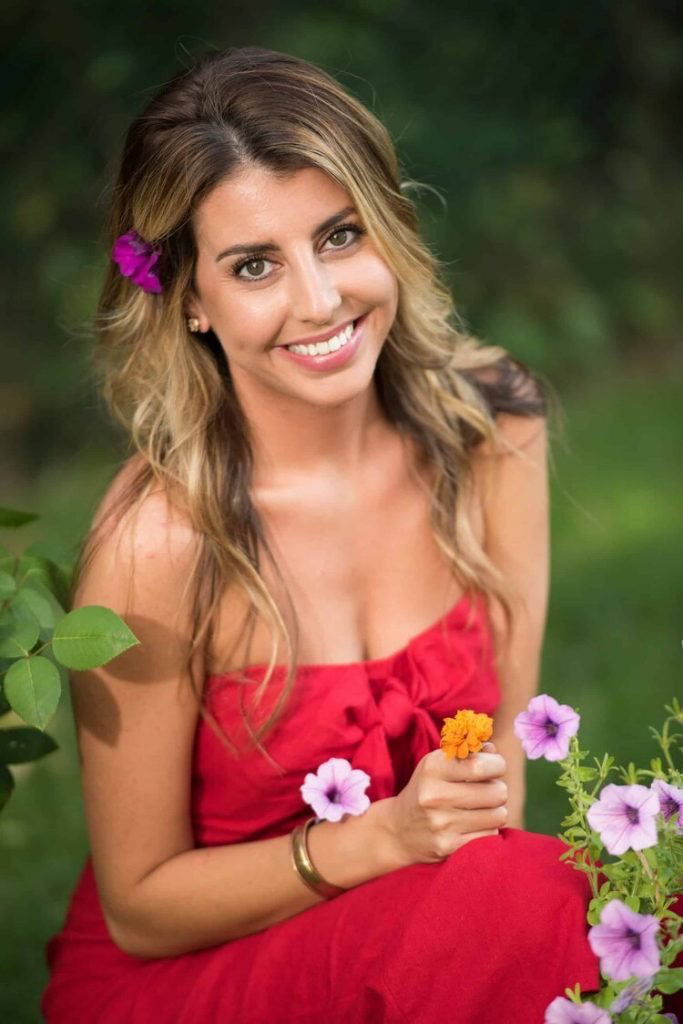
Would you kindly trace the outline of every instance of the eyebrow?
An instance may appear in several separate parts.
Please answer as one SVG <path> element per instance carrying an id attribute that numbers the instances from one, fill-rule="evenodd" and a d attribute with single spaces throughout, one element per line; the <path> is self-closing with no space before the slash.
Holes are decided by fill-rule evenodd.
<path id="1" fill-rule="evenodd" d="M 254 254 L 265 251 L 272 252 L 278 252 L 282 251 L 280 246 L 271 241 L 266 242 L 238 244 L 222 250 L 216 257 L 216 263 L 228 256 L 234 255 L 239 253 Z M 311 236 L 312 240 L 348 216 L 357 213 L 356 208 L 351 205 L 339 211 L 317 226 Z"/>

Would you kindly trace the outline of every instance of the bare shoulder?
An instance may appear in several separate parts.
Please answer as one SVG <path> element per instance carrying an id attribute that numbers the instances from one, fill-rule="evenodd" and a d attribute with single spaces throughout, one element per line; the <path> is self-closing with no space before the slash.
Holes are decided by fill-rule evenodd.
<path id="1" fill-rule="evenodd" d="M 528 416 L 504 412 L 498 414 L 496 418 L 497 437 L 494 441 L 486 439 L 475 446 L 472 451 L 472 465 L 478 468 L 488 462 L 512 455 L 532 457 L 545 454 L 547 446 L 547 420 L 545 416 Z"/>
<path id="2" fill-rule="evenodd" d="M 125 561 L 140 558 L 154 561 L 156 569 L 160 567 L 169 572 L 182 572 L 197 552 L 197 537 L 190 525 L 174 506 L 164 488 L 158 483 L 152 484 L 142 500 L 123 512 L 122 505 L 137 475 L 140 468 L 139 459 L 126 462 L 114 477 L 96 509 L 92 526 L 93 539 L 100 559 L 120 557 Z"/>
<path id="3" fill-rule="evenodd" d="M 525 609 L 525 619 L 535 643 L 541 634 L 547 610 L 550 562 L 549 491 L 547 447 L 547 426 L 545 418 L 506 414 L 498 416 L 499 436 L 495 443 L 486 442 L 472 459 L 474 490 L 482 510 L 486 552 L 511 589 L 515 602 Z"/>
<path id="4" fill-rule="evenodd" d="M 72 606 L 103 605 L 119 613 L 140 642 L 100 668 L 71 673 L 71 690 L 81 764 L 83 796 L 94 866 L 106 919 L 115 938 L 118 916 L 123 917 L 135 884 L 149 871 L 169 857 L 192 847 L 190 812 L 191 756 L 198 709 L 186 665 L 191 643 L 191 612 L 187 585 L 193 571 L 197 546 L 193 532 L 177 513 L 161 489 L 149 491 L 134 514 L 117 515 L 118 501 L 128 481 L 126 469 L 113 480 L 98 509 L 93 523 L 98 541 L 78 585 Z"/>

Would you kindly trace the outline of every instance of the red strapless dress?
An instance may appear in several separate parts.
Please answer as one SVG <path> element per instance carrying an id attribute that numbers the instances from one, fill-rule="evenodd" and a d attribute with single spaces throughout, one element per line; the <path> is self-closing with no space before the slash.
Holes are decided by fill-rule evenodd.
<path id="1" fill-rule="evenodd" d="M 510 828 L 468 843 L 442 863 L 413 865 L 371 881 L 259 933 L 175 958 L 143 959 L 124 954 L 110 939 L 102 916 L 90 860 L 86 861 L 60 932 L 46 948 L 51 975 L 41 1006 L 49 1024 L 206 1024 L 217 1021 L 241 1024 L 418 1024 L 542 1024 L 546 1004 L 578 981 L 586 992 L 599 986 L 598 962 L 587 943 L 586 904 L 589 895 L 585 876 L 557 859 L 564 848 L 559 839 Z M 499 702 L 499 686 L 493 665 L 489 625 L 483 601 L 463 598 L 447 615 L 392 656 L 358 663 L 302 666 L 285 717 L 265 744 L 273 762 L 253 750 L 237 761 L 202 718 L 198 723 L 194 752 L 192 810 L 197 846 L 261 839 L 286 833 L 311 814 L 298 791 L 306 773 L 334 755 L 369 773 L 373 801 L 399 792 L 422 756 L 438 746 L 442 719 L 464 706 L 493 715 Z M 207 678 L 208 705 L 230 737 L 240 736 L 239 694 L 245 691 L 228 673 Z M 253 667 L 248 675 L 262 679 L 263 667 Z"/>

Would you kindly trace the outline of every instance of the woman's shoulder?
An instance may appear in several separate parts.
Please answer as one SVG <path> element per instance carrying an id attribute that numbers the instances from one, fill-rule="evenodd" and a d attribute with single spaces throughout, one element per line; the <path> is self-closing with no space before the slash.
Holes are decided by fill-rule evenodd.
<path id="1" fill-rule="evenodd" d="M 85 547 L 88 564 L 94 559 L 116 565 L 120 573 L 128 566 L 141 573 L 143 578 L 151 572 L 163 575 L 169 583 L 172 579 L 185 580 L 197 553 L 197 535 L 177 501 L 173 500 L 167 487 L 153 478 L 144 457 L 137 455 L 126 460 L 115 473 L 96 508 Z"/>
<path id="2" fill-rule="evenodd" d="M 477 389 L 492 415 L 507 413 L 525 416 L 546 416 L 549 408 L 549 384 L 545 378 L 521 361 L 506 353 L 502 357 L 488 365 L 461 371 L 462 375 Z"/>
<path id="3" fill-rule="evenodd" d="M 523 449 L 546 433 L 546 422 L 549 414 L 551 394 L 549 384 L 543 377 L 515 358 L 507 354 L 495 362 L 483 367 L 461 371 L 468 382 L 477 390 L 495 424 L 496 436 L 494 440 L 484 439 L 467 426 L 465 439 L 473 457 L 508 454 L 512 451 Z"/>

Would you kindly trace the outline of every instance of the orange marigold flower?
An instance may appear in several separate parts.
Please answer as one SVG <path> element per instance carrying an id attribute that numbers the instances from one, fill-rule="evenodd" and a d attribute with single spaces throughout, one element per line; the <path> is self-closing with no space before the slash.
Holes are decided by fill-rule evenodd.
<path id="1" fill-rule="evenodd" d="M 457 711 L 456 716 L 445 718 L 441 733 L 440 745 L 447 758 L 457 757 L 463 759 L 480 750 L 484 742 L 490 739 L 493 729 L 493 720 L 487 715 L 483 713 L 476 713 L 471 709 Z"/>

